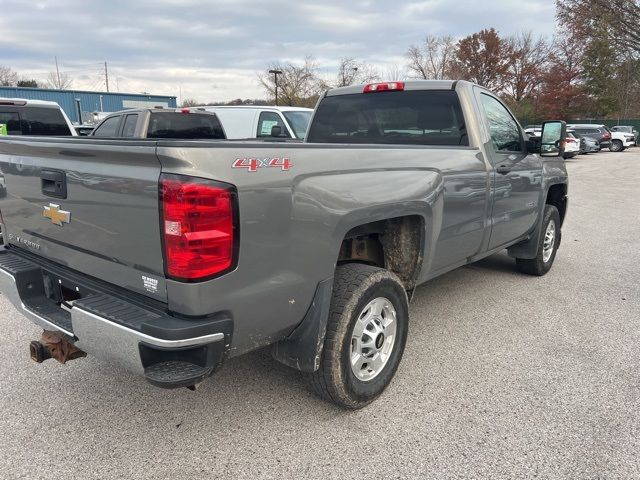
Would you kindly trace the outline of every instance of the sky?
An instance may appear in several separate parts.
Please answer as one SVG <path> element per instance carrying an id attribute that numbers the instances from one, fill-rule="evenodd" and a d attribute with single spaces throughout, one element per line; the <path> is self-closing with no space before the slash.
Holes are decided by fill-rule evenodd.
<path id="1" fill-rule="evenodd" d="M 313 55 L 324 76 L 334 76 L 340 58 L 350 57 L 373 64 L 381 71 L 405 64 L 404 54 L 410 45 L 419 43 L 427 35 L 451 35 L 460 38 L 485 28 L 495 27 L 503 36 L 531 30 L 535 35 L 552 36 L 555 26 L 554 0 L 475 0 L 379 1 L 367 0 L 345 1 L 217 0 L 213 1 L 171 0 L 82 0 L 0 0 L 0 65 L 9 66 L 23 78 L 34 78 L 42 83 L 55 68 L 54 57 L 58 58 L 59 68 L 73 79 L 73 89 L 105 90 L 104 61 L 108 65 L 110 91 L 145 92 L 195 99 L 201 102 L 230 100 L 236 98 L 264 98 L 266 94 L 257 80 L 258 73 L 274 62 L 299 62 L 306 56 Z"/>

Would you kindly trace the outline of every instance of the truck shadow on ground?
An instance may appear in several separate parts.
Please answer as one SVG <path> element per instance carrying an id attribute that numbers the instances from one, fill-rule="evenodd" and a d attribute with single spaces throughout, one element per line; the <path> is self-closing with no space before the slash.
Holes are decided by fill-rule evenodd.
<path id="1" fill-rule="evenodd" d="M 241 420 L 245 414 L 272 415 L 278 410 L 289 411 L 293 408 L 303 416 L 334 418 L 351 413 L 318 399 L 307 387 L 304 374 L 282 365 L 271 357 L 269 347 L 227 361 L 221 370 L 201 384 L 196 392 L 185 389 L 163 390 L 152 386 L 140 377 L 92 358 L 72 362 L 68 368 L 52 364 L 43 370 L 40 386 L 43 391 L 56 386 L 47 386 L 47 383 L 67 382 L 74 385 L 73 390 L 59 392 L 58 401 L 65 402 L 65 396 L 73 406 L 77 420 L 90 419 L 95 413 L 96 403 L 100 403 L 99 409 L 105 408 L 127 417 L 132 407 L 150 423 L 159 425 L 169 418 L 177 424 L 210 415 L 215 410 L 216 416 L 226 413 Z M 419 287 L 414 294 L 412 312 L 420 311 L 427 305 L 429 309 L 444 310 L 450 307 L 450 302 L 462 302 L 470 295 L 477 295 L 478 276 L 499 276 L 506 272 L 515 272 L 514 260 L 499 253 L 468 267 L 454 270 Z M 429 342 L 431 328 L 437 328 L 432 319 L 417 315 L 412 320 L 414 326 L 408 346 Z M 62 376 L 57 381 L 45 372 L 50 368 L 59 370 L 53 374 Z M 91 402 L 79 403 L 73 399 L 78 397 L 93 398 Z"/>

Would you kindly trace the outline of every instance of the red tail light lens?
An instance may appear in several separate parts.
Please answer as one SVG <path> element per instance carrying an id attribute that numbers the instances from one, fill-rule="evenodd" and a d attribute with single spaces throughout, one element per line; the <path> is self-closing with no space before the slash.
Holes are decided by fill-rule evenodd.
<path id="1" fill-rule="evenodd" d="M 237 220 L 236 207 L 237 197 L 235 188 L 231 185 L 193 177 L 162 174 L 160 182 L 162 210 L 162 224 L 166 263 L 166 272 L 168 276 L 177 280 L 189 281 L 202 280 L 225 273 L 234 267 L 236 262 Z"/>
<path id="2" fill-rule="evenodd" d="M 368 84 L 363 88 L 363 93 L 368 93 L 386 91 L 403 91 L 405 86 L 404 82 L 386 82 L 382 83 L 378 83 Z"/>
<path id="3" fill-rule="evenodd" d="M 611 138 L 611 133 L 607 132 L 606 131 L 603 135 L 603 139 L 607 140 Z"/>

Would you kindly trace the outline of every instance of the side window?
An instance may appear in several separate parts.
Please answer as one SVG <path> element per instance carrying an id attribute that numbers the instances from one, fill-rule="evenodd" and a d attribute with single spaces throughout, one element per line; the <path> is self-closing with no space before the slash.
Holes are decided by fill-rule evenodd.
<path id="1" fill-rule="evenodd" d="M 16 112 L 0 112 L 0 135 L 22 135 L 22 132 L 20 120 L 20 115 Z"/>
<path id="2" fill-rule="evenodd" d="M 138 119 L 138 114 L 126 115 L 122 132 L 122 137 L 128 137 L 126 138 L 134 137 L 137 123 Z"/>
<path id="3" fill-rule="evenodd" d="M 497 152 L 521 152 L 523 149 L 522 140 L 519 125 L 506 108 L 495 98 L 485 94 L 481 94 L 481 100 L 488 121 L 491 139 Z"/>
<path id="4" fill-rule="evenodd" d="M 115 137 L 120 123 L 121 116 L 108 117 L 94 132 L 93 136 L 106 137 Z"/>
<path id="5" fill-rule="evenodd" d="M 260 138 L 271 137 L 271 131 L 273 126 L 280 126 L 281 130 L 280 138 L 289 138 L 290 136 L 286 127 L 279 114 L 275 112 L 261 112 L 259 117 L 256 137 Z"/>

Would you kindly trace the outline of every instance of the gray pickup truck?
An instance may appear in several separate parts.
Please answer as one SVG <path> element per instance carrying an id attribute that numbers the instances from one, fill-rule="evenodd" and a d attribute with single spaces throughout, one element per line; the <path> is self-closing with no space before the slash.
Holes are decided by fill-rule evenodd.
<path id="1" fill-rule="evenodd" d="M 541 139 L 528 140 L 518 122 L 497 96 L 482 87 L 463 81 L 406 81 L 346 87 L 328 91 L 318 103 L 304 143 L 211 141 L 30 138 L 4 137 L 0 142 L 0 167 L 5 175 L 7 194 L 0 202 L 6 249 L 0 253 L 0 290 L 22 314 L 45 330 L 41 340 L 30 343 L 32 358 L 38 362 L 52 356 L 62 362 L 88 354 L 139 373 L 156 386 L 194 388 L 229 358 L 269 345 L 276 359 L 307 374 L 312 388 L 322 397 L 348 408 L 360 408 L 375 399 L 392 380 L 403 354 L 409 326 L 408 295 L 418 284 L 507 248 L 519 271 L 543 276 L 554 262 L 567 205 L 567 173 L 562 157 L 566 126 L 558 121 L 544 123 Z"/>

